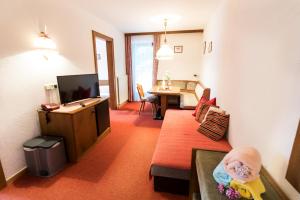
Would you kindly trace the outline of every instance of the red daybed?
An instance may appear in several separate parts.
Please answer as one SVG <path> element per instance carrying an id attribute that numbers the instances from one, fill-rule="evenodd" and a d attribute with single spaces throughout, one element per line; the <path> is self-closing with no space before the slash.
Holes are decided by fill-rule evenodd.
<path id="1" fill-rule="evenodd" d="M 192 148 L 194 148 L 226 152 L 230 151 L 231 147 L 227 140 L 223 139 L 219 141 L 214 141 L 197 131 L 199 124 L 192 115 L 193 110 L 167 110 L 156 147 L 154 153 L 151 164 L 150 174 L 154 179 L 154 187 L 155 191 L 163 191 L 182 194 L 188 194 L 188 188 L 190 176 Z"/>

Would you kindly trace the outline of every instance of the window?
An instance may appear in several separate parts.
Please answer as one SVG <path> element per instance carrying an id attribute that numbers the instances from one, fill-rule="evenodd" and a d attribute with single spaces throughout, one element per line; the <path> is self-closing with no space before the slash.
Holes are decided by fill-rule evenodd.
<path id="1" fill-rule="evenodd" d="M 152 85 L 153 67 L 153 36 L 152 35 L 148 35 L 144 36 L 133 36 L 132 38 L 132 42 L 131 46 L 132 50 L 132 78 L 134 102 L 139 100 L 139 96 L 136 87 L 138 83 L 142 85 L 144 90 L 145 95 L 148 96 L 147 91 L 151 89 Z"/>

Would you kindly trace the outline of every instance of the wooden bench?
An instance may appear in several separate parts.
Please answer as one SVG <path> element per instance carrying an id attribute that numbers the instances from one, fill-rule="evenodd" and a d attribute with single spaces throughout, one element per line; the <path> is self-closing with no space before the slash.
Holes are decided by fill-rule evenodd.
<path id="1" fill-rule="evenodd" d="M 217 185 L 213 177 L 213 171 L 218 164 L 222 160 L 226 153 L 222 152 L 203 150 L 197 149 L 193 149 L 192 153 L 191 174 L 189 200 L 198 200 L 202 199 L 207 200 L 226 200 L 227 198 L 223 195 L 218 192 L 216 187 Z M 265 186 L 266 192 L 261 196 L 265 200 L 285 200 L 289 199 L 286 196 L 277 185 L 268 173 L 263 167 L 260 173 L 261 179 Z"/>
<path id="2" fill-rule="evenodd" d="M 173 96 L 175 97 L 170 96 L 168 99 L 168 104 L 171 105 L 178 105 L 182 109 L 195 109 L 196 106 L 202 95 L 202 94 L 207 98 L 209 99 L 210 95 L 210 90 L 209 88 L 205 88 L 199 81 L 187 80 L 171 80 L 171 86 L 175 86 L 180 88 L 180 97 L 178 96 Z M 162 80 L 157 80 L 157 85 L 160 86 L 162 85 Z"/>

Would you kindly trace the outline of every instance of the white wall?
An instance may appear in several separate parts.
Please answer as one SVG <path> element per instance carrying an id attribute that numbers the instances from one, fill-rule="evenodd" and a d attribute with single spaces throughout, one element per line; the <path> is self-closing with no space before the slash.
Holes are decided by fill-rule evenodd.
<path id="1" fill-rule="evenodd" d="M 84 73 L 95 73 L 91 30 L 95 30 L 114 38 L 115 48 L 115 57 L 116 75 L 125 75 L 124 38 L 123 34 L 106 22 L 70 4 L 66 4 L 58 0 L 47 1 L 45 0 L 5 0 L 1 1 L 0 14 L 0 24 L 1 28 L 0 43 L 0 104 L 1 108 L 0 117 L 0 157 L 7 179 L 23 168 L 25 164 L 22 147 L 22 143 L 40 133 L 38 118 L 36 111 L 40 104 L 48 102 L 42 85 L 51 82 L 56 82 L 56 76 L 60 75 Z M 49 34 L 55 41 L 58 47 L 60 54 L 52 57 L 47 61 L 33 48 L 33 41 L 39 31 L 39 23 L 47 25 Z"/>
<path id="2" fill-rule="evenodd" d="M 291 199 L 300 199 L 300 195 L 295 191 L 285 178 L 288 162 L 300 115 L 300 78 L 300 25 L 300 5 L 299 0 L 289 0 L 285 1 L 277 0 L 254 0 L 250 1 L 224 0 L 205 30 L 204 37 L 206 41 L 213 41 L 213 53 L 204 55 L 204 64 L 200 71 L 201 79 L 205 85 L 212 88 L 212 96 L 217 96 L 219 105 L 231 114 L 231 119 L 229 133 L 229 139 L 233 147 L 244 146 L 254 146 L 262 153 L 263 164 Z"/>
<path id="3" fill-rule="evenodd" d="M 172 80 L 194 80 L 194 74 L 199 74 L 199 69 L 202 64 L 202 51 L 203 47 L 202 43 L 202 39 L 203 33 L 187 33 L 185 34 L 167 34 L 167 41 L 169 45 L 173 48 L 175 46 L 183 46 L 183 53 L 176 53 L 173 60 L 167 60 L 159 61 L 158 72 L 158 76 L 157 74 L 158 79 L 163 79 L 166 71 L 169 71 Z M 161 39 L 161 44 L 163 44 L 164 37 L 162 34 Z"/>

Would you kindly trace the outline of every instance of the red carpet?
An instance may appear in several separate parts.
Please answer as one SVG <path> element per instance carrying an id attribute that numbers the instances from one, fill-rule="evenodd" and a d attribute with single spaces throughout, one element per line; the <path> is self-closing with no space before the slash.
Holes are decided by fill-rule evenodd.
<path id="1" fill-rule="evenodd" d="M 91 148 L 81 159 L 78 163 L 67 166 L 65 170 L 61 172 L 56 176 L 51 178 L 43 178 L 33 177 L 26 175 L 4 189 L 0 193 L 0 200 L 101 200 L 183 200 L 188 199 L 187 197 L 174 195 L 163 193 L 154 192 L 152 180 L 149 180 L 149 168 L 152 156 L 159 134 L 162 121 L 158 121 L 152 120 L 150 107 L 148 105 L 145 112 L 138 116 L 138 103 L 131 103 L 125 105 L 120 111 L 111 111 L 111 116 L 112 132 Z"/>

